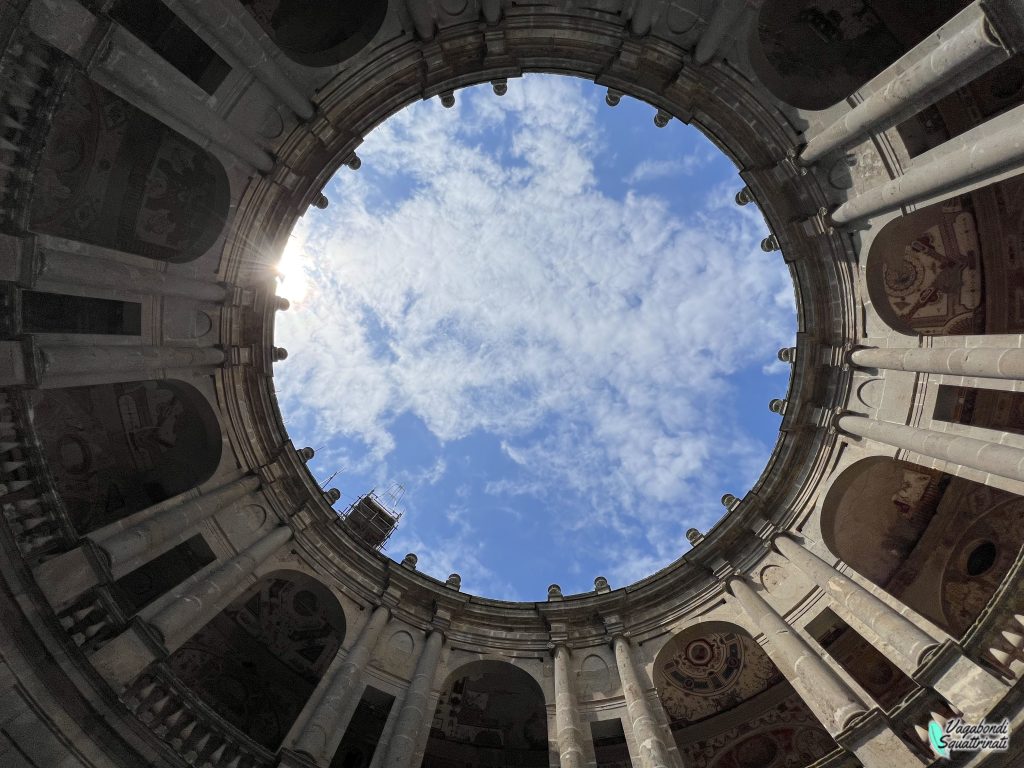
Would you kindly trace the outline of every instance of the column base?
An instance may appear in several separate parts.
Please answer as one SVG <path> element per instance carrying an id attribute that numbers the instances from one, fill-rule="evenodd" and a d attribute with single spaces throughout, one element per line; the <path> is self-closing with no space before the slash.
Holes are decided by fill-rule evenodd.
<path id="1" fill-rule="evenodd" d="M 21 342 L 15 341 L 1 341 L 0 346 L 0 386 L 25 386 L 29 384 L 31 378 L 29 367 L 26 363 Z"/>
<path id="2" fill-rule="evenodd" d="M 891 728 L 888 722 L 877 707 L 856 718 L 844 731 L 834 737 L 836 742 L 845 749 L 853 753 L 865 768 L 892 768 L 896 766 L 907 768 L 927 765 L 924 761 L 912 752 L 908 746 Z"/>
<path id="3" fill-rule="evenodd" d="M 106 557 L 90 539 L 83 539 L 79 547 L 47 560 L 37 567 L 34 572 L 35 580 L 56 612 L 65 608 L 89 589 L 103 582 L 107 569 Z"/>
<path id="4" fill-rule="evenodd" d="M 277 768 L 322 768 L 310 756 L 303 752 L 297 752 L 291 749 L 285 748 L 280 750 Z"/>
<path id="5" fill-rule="evenodd" d="M 168 655 L 156 631 L 143 621 L 136 617 L 123 632 L 91 655 L 90 660 L 93 666 L 118 694 L 125 688 L 152 662 Z"/>
<path id="6" fill-rule="evenodd" d="M 1008 687 L 973 661 L 965 656 L 958 644 L 951 640 L 947 640 L 928 656 L 913 675 L 913 679 L 920 684 L 932 688 L 941 695 L 955 708 L 961 712 L 968 723 L 979 723 L 1009 691 Z"/>

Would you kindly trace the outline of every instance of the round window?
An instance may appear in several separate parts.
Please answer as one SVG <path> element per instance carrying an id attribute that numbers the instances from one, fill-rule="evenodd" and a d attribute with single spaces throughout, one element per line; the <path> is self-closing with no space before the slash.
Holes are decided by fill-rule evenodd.
<path id="1" fill-rule="evenodd" d="M 976 545 L 967 557 L 966 570 L 969 576 L 975 577 L 983 574 L 992 568 L 996 560 L 997 550 L 995 544 L 989 540 Z"/>

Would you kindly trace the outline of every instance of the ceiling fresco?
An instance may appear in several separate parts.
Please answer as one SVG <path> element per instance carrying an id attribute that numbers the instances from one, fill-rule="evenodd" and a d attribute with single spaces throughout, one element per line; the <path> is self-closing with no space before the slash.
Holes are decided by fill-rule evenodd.
<path id="1" fill-rule="evenodd" d="M 497 662 L 481 662 L 470 666 L 472 670 L 458 675 L 443 691 L 434 714 L 424 767 L 471 763 L 475 765 L 507 765 L 515 754 L 514 765 L 546 766 L 548 759 L 547 717 L 543 694 L 536 682 L 526 673 L 508 664 Z"/>
<path id="2" fill-rule="evenodd" d="M 171 669 L 209 705 L 263 746 L 275 750 L 308 699 L 320 677 L 335 656 L 345 634 L 344 617 L 336 599 L 327 589 L 304 574 L 288 572 L 287 576 L 265 578 L 239 598 L 168 658 Z"/>
<path id="3" fill-rule="evenodd" d="M 655 684 L 673 727 L 682 727 L 728 709 L 764 691 L 783 678 L 759 645 L 749 636 L 736 632 L 712 632 L 698 636 L 682 635 L 673 639 L 660 653 L 655 668 Z"/>
<path id="4" fill-rule="evenodd" d="M 680 749 L 685 765 L 692 768 L 790 768 L 809 765 L 835 749 L 837 745 L 808 710 L 798 695 L 793 694 L 776 706 L 765 711 L 756 718 L 724 731 L 708 739 L 683 745 Z"/>

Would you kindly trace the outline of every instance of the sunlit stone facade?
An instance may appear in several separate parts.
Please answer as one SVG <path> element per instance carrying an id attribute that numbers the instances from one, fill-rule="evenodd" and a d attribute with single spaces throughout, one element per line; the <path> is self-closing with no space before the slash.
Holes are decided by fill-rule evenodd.
<path id="1" fill-rule="evenodd" d="M 927 725 L 954 717 L 1022 722 L 1024 474 L 1024 90 L 1024 5 L 1018 0 L 907 2 L 903 0 L 609 0 L 521 3 L 481 0 L 10 0 L 1 8 L 0 283 L 4 304 L 0 341 L 0 765 L 43 768 L 194 765 L 215 768 L 405 768 L 455 766 L 780 768 L 784 766 L 916 766 L 934 763 Z M 275 266 L 291 228 L 339 168 L 358 169 L 361 137 L 415 99 L 454 100 L 463 86 L 491 81 L 498 99 L 511 78 L 533 71 L 578 75 L 607 87 L 610 108 L 626 93 L 650 103 L 656 125 L 677 119 L 700 127 L 739 167 L 737 203 L 758 205 L 766 218 L 765 258 L 785 258 L 796 284 L 799 327 L 788 395 L 773 402 L 782 437 L 755 488 L 724 499 L 726 516 L 671 566 L 632 586 L 597 581 L 594 592 L 517 605 L 460 593 L 457 575 L 443 583 L 386 558 L 346 531 L 283 428 L 271 376 L 288 354 L 274 345 Z M 1016 736 L 1009 752 L 954 755 L 957 765 L 1020 766 L 1024 753 Z"/>

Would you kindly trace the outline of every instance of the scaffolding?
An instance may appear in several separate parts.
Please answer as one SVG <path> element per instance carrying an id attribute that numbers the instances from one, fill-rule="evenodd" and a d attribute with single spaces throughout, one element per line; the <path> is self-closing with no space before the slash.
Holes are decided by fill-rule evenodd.
<path id="1" fill-rule="evenodd" d="M 392 484 L 382 495 L 378 495 L 375 489 L 364 495 L 351 504 L 341 518 L 341 523 L 350 534 L 372 549 L 381 550 L 394 531 L 403 514 L 399 506 L 406 489 L 401 484 Z"/>

